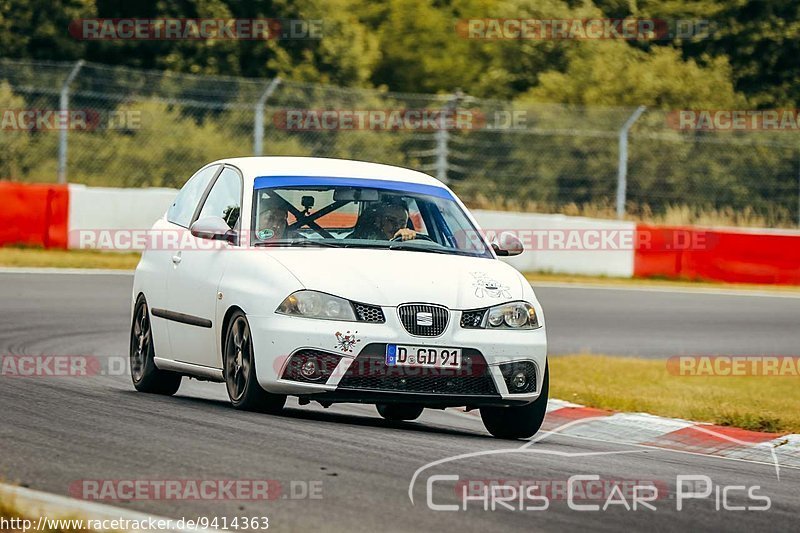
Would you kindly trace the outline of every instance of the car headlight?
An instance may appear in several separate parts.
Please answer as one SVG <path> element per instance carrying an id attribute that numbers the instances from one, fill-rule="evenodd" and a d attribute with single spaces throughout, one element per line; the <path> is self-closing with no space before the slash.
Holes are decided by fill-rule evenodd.
<path id="1" fill-rule="evenodd" d="M 294 316 L 331 320 L 356 321 L 356 317 L 351 302 L 345 299 L 312 290 L 300 290 L 287 297 L 276 310 L 276 313 Z"/>
<path id="2" fill-rule="evenodd" d="M 534 307 L 525 302 L 512 302 L 492 307 L 488 311 L 485 326 L 486 329 L 535 329 L 540 327 Z"/>

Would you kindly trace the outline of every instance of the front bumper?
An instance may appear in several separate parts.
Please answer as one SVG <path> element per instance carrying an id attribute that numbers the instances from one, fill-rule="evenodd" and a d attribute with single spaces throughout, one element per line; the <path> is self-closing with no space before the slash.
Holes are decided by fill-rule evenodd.
<path id="1" fill-rule="evenodd" d="M 268 392 L 306 397 L 321 401 L 374 403 L 397 401 L 445 406 L 525 404 L 537 399 L 542 388 L 547 354 L 546 332 L 544 327 L 533 330 L 499 330 L 465 329 L 460 326 L 460 311 L 451 310 L 448 324 L 442 335 L 435 337 L 412 336 L 403 326 L 394 307 L 382 307 L 386 323 L 345 322 L 310 319 L 282 315 L 248 316 L 252 333 L 258 383 Z M 436 387 L 425 392 L 400 390 L 396 387 L 381 390 L 381 385 L 371 385 L 362 381 L 358 388 L 353 388 L 352 376 L 358 365 L 355 358 L 379 357 L 386 344 L 403 344 L 444 348 L 461 348 L 465 358 L 470 354 L 485 362 L 485 374 L 492 386 L 492 390 L 455 387 L 452 394 Z M 311 350 L 335 354 L 341 357 L 330 378 L 323 383 L 307 383 L 280 378 L 291 355 L 304 350 Z M 531 361 L 536 367 L 536 391 L 524 394 L 510 394 L 499 365 L 520 361 Z M 348 342 L 341 342 L 346 336 L 350 336 Z"/>

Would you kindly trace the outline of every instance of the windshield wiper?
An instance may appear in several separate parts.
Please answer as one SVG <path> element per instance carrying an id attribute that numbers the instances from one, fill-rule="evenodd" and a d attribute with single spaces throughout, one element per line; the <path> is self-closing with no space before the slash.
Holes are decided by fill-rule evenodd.
<path id="1" fill-rule="evenodd" d="M 282 241 L 263 241 L 254 243 L 254 246 L 261 247 L 274 246 L 297 247 L 326 247 L 339 248 L 344 246 L 343 244 L 321 240 L 307 239 L 296 239 L 298 240 Z"/>
<path id="2" fill-rule="evenodd" d="M 451 252 L 447 250 L 432 248 L 425 246 L 421 247 L 412 245 L 406 242 L 399 242 L 388 245 L 388 249 L 393 250 L 405 250 L 425 252 L 429 252 L 443 254 L 451 254 Z"/>

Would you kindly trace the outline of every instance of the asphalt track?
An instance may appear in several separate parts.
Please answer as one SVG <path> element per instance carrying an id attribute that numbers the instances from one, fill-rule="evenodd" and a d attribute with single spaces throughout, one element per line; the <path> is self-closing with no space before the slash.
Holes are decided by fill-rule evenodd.
<path id="1" fill-rule="evenodd" d="M 796 531 L 800 502 L 800 471 L 783 468 L 778 481 L 774 466 L 551 435 L 520 452 L 521 443 L 491 439 L 476 417 L 452 411 L 428 411 L 416 422 L 391 424 L 378 418 L 371 406 L 343 405 L 327 409 L 291 404 L 280 417 L 235 411 L 228 406 L 223 385 L 185 381 L 177 397 L 167 398 L 135 393 L 126 375 L 99 375 L 90 377 L 28 378 L 0 376 L 0 478 L 37 489 L 63 495 L 78 480 L 275 479 L 284 489 L 275 501 L 149 499 L 109 502 L 118 506 L 176 518 L 268 516 L 273 531 L 516 531 L 573 529 L 672 531 L 708 529 L 738 531 Z M 679 353 L 796 353 L 800 299 L 595 289 L 540 288 L 537 292 L 547 312 L 549 333 L 554 354 L 586 349 L 599 353 L 640 353 L 657 358 Z M 4 354 L 126 356 L 131 277 L 120 275 L 37 275 L 0 273 L 0 352 Z M 655 511 L 641 507 L 634 511 L 619 505 L 598 512 L 572 510 L 564 499 L 554 497 L 546 511 L 484 510 L 482 502 L 469 502 L 467 511 L 434 511 L 428 508 L 426 484 L 432 474 L 457 475 L 462 480 L 517 479 L 562 482 L 577 474 L 595 474 L 604 479 L 653 481 L 662 487 Z M 706 475 L 718 486 L 747 486 L 772 500 L 768 511 L 718 510 L 716 491 L 706 499 L 689 501 L 679 513 L 674 495 L 678 475 Z M 436 504 L 461 504 L 453 481 L 436 481 L 431 495 Z M 312 481 L 321 487 L 321 498 L 292 498 L 290 487 Z M 414 505 L 409 498 L 409 485 L 416 471 L 428 463 L 460 454 L 474 454 L 421 471 L 413 487 Z M 726 499 L 729 507 L 762 505 L 734 489 Z M 501 449 L 516 453 L 483 453 Z"/>
<path id="2" fill-rule="evenodd" d="M 553 355 L 587 352 L 601 354 L 663 358 L 675 355 L 800 355 L 800 293 L 765 293 L 757 292 L 685 289 L 672 290 L 659 288 L 651 289 L 634 287 L 574 288 L 544 286 L 536 289 L 536 293 L 544 308 L 548 331 L 548 350 Z"/>

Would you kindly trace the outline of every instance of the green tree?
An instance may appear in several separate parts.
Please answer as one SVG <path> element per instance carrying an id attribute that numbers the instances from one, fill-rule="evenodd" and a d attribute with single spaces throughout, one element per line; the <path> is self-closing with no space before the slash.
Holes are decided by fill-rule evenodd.
<path id="1" fill-rule="evenodd" d="M 727 58 L 731 68 L 735 89 L 746 96 L 751 105 L 762 107 L 796 107 L 800 101 L 800 63 L 797 59 L 800 54 L 800 4 L 795 0 L 686 0 L 671 2 L 656 0 L 639 0 L 635 3 L 624 0 L 593 0 L 606 16 L 619 17 L 633 16 L 658 18 L 671 22 L 674 27 L 675 20 L 683 20 L 693 24 L 708 24 L 710 32 L 701 32 L 696 36 L 654 42 L 643 46 L 669 46 L 681 50 L 685 57 L 703 62 L 707 56 Z"/>
<path id="2" fill-rule="evenodd" d="M 679 51 L 671 48 L 658 47 L 648 52 L 640 50 L 618 41 L 584 43 L 568 52 L 568 67 L 563 71 L 549 71 L 539 75 L 539 84 L 518 99 L 522 102 L 555 102 L 586 105 L 644 105 L 666 109 L 697 108 L 726 108 L 744 103 L 742 98 L 734 92 L 731 69 L 725 57 L 708 58 L 704 66 L 691 59 L 683 60 Z"/>
<path id="3" fill-rule="evenodd" d="M 714 17 L 715 29 L 707 39 L 687 42 L 683 46 L 686 54 L 693 57 L 709 54 L 719 57 L 726 57 L 731 65 L 736 89 L 746 95 L 751 102 L 759 107 L 795 107 L 800 105 L 800 24 L 800 3 L 795 0 L 718 0 L 721 8 L 718 14 Z"/>
<path id="4" fill-rule="evenodd" d="M 82 57 L 86 51 L 85 43 L 74 39 L 68 32 L 69 23 L 76 19 L 97 16 L 93 0 L 3 0 L 0 4 L 0 54 L 6 57 L 51 60 L 70 60 Z"/>
<path id="5" fill-rule="evenodd" d="M 29 133 L 24 131 L 15 131 L 8 127 L 9 131 L 4 131 L 0 138 L 0 179 L 19 179 L 25 170 L 25 156 L 29 148 Z M 24 99 L 14 94 L 7 82 L 0 82 L 0 109 L 5 113 L 13 113 L 26 107 Z M 7 125 L 3 124 L 0 129 L 4 129 Z M 5 115 L 0 118 L 5 119 Z M 14 120 L 14 116 L 9 118 Z"/>

